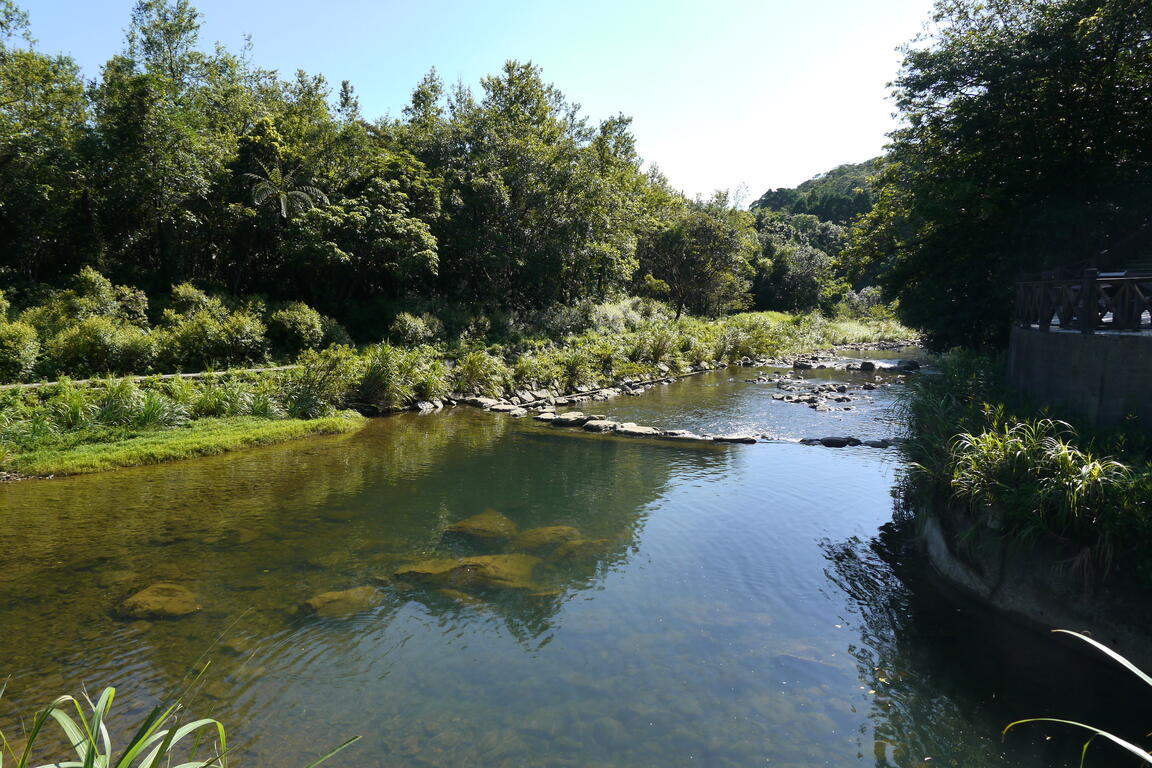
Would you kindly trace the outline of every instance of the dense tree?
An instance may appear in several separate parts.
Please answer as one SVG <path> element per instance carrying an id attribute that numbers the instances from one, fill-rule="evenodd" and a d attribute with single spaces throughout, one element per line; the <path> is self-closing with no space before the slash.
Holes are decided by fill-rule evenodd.
<path id="1" fill-rule="evenodd" d="M 933 34 L 905 50 L 904 66 L 894 86 L 903 124 L 893 135 L 890 154 L 877 181 L 876 205 L 856 230 L 850 254 L 856 260 L 881 264 L 888 297 L 899 297 L 904 320 L 929 332 L 936 345 L 998 343 L 1009 327 L 1012 284 L 1018 272 L 1069 264 L 1115 265 L 1152 247 L 1152 5 L 1145 0 L 938 0 Z"/>
<path id="2" fill-rule="evenodd" d="M 712 315 L 747 307 L 749 303 L 751 260 L 758 249 L 751 215 L 730 206 L 727 195 L 720 193 L 708 201 L 697 201 L 684 207 L 678 216 L 648 235 L 641 243 L 640 266 L 644 285 L 649 291 L 666 298 L 672 303 L 677 317 L 684 311 Z"/>

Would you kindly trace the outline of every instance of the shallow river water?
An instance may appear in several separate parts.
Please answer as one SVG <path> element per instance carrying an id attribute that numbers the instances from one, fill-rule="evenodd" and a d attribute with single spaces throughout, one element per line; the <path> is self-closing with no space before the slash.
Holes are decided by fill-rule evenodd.
<path id="1" fill-rule="evenodd" d="M 124 727 L 167 691 L 178 690 L 201 658 L 212 663 L 192 688 L 191 710 L 225 722 L 240 765 L 302 765 L 354 734 L 365 737 L 331 764 L 391 766 L 764 766 L 867 765 L 1046 766 L 1076 764 L 1078 743 L 1060 731 L 1038 727 L 999 739 L 1007 721 L 1033 715 L 1082 717 L 1123 728 L 1129 690 L 1043 633 L 1026 631 L 940 592 L 905 555 L 893 518 L 901 465 L 898 450 L 810 447 L 784 441 L 730 446 L 596 436 L 460 407 L 428 416 L 406 415 L 374 420 L 358 434 L 313 439 L 218 457 L 100 475 L 0 486 L 0 676 L 12 676 L 0 708 L 4 726 L 61 693 L 118 686 L 115 716 Z M 582 406 L 610 418 L 697 431 L 753 431 L 787 439 L 845 433 L 867 438 L 899 435 L 888 390 L 878 389 L 848 412 L 825 413 L 773 400 L 774 385 L 745 382 L 747 370 L 696 376 L 645 395 Z M 587 558 L 545 559 L 534 575 L 539 589 L 465 593 L 395 581 L 390 575 L 407 562 L 466 553 L 442 538 L 447 524 L 493 508 L 524 529 L 565 524 L 602 543 Z M 194 590 L 204 610 L 181 620 L 123 622 L 114 611 L 128 595 L 161 580 Z M 367 585 L 380 588 L 378 604 L 350 615 L 322 616 L 298 608 L 317 593 Z M 860 385 L 863 374 L 814 371 L 810 375 Z"/>

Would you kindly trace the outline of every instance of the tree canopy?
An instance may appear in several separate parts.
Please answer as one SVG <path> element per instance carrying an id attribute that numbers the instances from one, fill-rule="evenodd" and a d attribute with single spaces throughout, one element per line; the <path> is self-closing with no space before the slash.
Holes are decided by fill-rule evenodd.
<path id="1" fill-rule="evenodd" d="M 855 229 L 849 255 L 857 263 L 871 262 L 882 275 L 887 296 L 899 299 L 904 321 L 927 331 L 936 345 L 1000 343 L 1009 328 L 1013 283 L 1018 273 L 1071 264 L 1119 265 L 1152 245 L 1152 7 L 1146 0 L 938 0 L 933 33 L 906 48 L 903 66 L 894 88 L 901 121 L 875 185 L 875 205 Z"/>

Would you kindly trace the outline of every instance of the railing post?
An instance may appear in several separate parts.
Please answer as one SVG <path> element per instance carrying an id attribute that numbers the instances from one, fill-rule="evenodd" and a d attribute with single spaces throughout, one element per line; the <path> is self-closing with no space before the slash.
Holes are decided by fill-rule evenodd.
<path id="1" fill-rule="evenodd" d="M 1080 294 L 1078 318 L 1081 333 L 1088 334 L 1094 333 L 1098 320 L 1097 311 L 1097 289 L 1098 269 L 1091 268 L 1084 270 Z"/>

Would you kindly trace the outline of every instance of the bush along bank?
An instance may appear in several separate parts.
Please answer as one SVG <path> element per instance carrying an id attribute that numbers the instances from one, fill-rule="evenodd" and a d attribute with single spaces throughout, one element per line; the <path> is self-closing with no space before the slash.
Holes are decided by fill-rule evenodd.
<path id="1" fill-rule="evenodd" d="M 903 407 L 910 436 L 903 446 L 912 462 L 907 487 L 907 501 L 933 565 L 947 578 L 997 606 L 1043 624 L 1090 627 L 1126 651 L 1152 637 L 1152 615 L 1142 597 L 1152 585 L 1152 473 L 1146 433 L 1132 428 L 1099 433 L 1083 429 L 1014 399 L 1002 389 L 1003 360 L 956 351 L 939 361 L 939 375 L 916 378 L 904 388 Z"/>
<path id="2" fill-rule="evenodd" d="M 66 474 L 181 458 L 243 447 L 245 433 L 260 433 L 264 442 L 317 432 L 347 431 L 363 422 L 357 414 L 376 415 L 407 409 L 433 409 L 447 403 L 486 398 L 507 400 L 512 407 L 544 390 L 557 397 L 619 384 L 636 391 L 635 382 L 656 380 L 738 362 L 794 355 L 843 343 L 863 343 L 897 339 L 911 335 L 898 325 L 877 321 L 833 321 L 820 317 L 760 313 L 713 321 L 633 315 L 622 322 L 554 341 L 536 339 L 503 346 L 396 345 L 385 342 L 358 351 L 344 344 L 303 351 L 292 370 L 260 373 L 226 373 L 197 378 L 104 379 L 82 386 L 67 380 L 34 388 L 0 392 L 0 470 L 17 475 Z"/>

